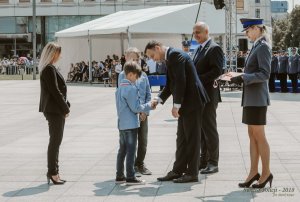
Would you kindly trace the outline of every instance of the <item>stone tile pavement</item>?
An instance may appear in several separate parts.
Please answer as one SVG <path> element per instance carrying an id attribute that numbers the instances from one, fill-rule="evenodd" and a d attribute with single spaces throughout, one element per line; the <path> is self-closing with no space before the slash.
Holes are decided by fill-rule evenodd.
<path id="1" fill-rule="evenodd" d="M 271 169 L 274 175 L 273 188 L 262 191 L 246 190 L 237 187 L 238 182 L 244 179 L 249 169 L 249 146 L 247 128 L 241 122 L 240 92 L 227 92 L 222 94 L 223 100 L 218 109 L 218 126 L 220 137 L 220 156 L 219 173 L 212 175 L 199 175 L 199 183 L 176 184 L 169 182 L 157 182 L 156 178 L 165 174 L 171 169 L 174 159 L 176 131 L 176 120 L 171 117 L 171 98 L 165 106 L 160 106 L 149 116 L 149 133 L 148 152 L 146 158 L 147 167 L 152 171 L 154 175 L 142 177 L 147 181 L 146 185 L 136 186 L 114 185 L 116 156 L 118 145 L 118 131 L 116 127 L 116 114 L 114 98 L 115 88 L 105 88 L 99 85 L 89 86 L 69 86 L 69 99 L 72 105 L 70 117 L 67 119 L 63 141 L 60 152 L 60 168 L 62 176 L 69 181 L 63 186 L 49 186 L 46 182 L 46 155 L 48 140 L 47 124 L 45 118 L 38 112 L 39 94 L 39 81 L 0 81 L 0 201 L 91 201 L 117 202 L 122 201 L 153 201 L 157 202 L 180 201 L 203 201 L 216 202 L 220 201 L 235 202 L 283 201 L 300 202 L 300 94 L 272 94 L 271 105 L 268 110 L 268 124 L 266 128 L 266 132 L 271 148 Z"/>

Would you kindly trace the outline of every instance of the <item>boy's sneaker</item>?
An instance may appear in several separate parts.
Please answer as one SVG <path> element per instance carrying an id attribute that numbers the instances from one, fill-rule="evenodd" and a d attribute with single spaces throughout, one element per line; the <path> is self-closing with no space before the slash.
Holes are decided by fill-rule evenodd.
<path id="1" fill-rule="evenodd" d="M 136 166 L 134 167 L 135 173 L 136 178 L 137 177 L 141 177 L 142 175 L 140 172 L 138 167 Z"/>
<path id="2" fill-rule="evenodd" d="M 132 179 L 126 179 L 126 185 L 144 185 L 145 184 L 145 180 L 140 180 L 136 178 Z"/>
<path id="3" fill-rule="evenodd" d="M 118 177 L 117 175 L 115 182 L 117 184 L 121 184 L 126 182 L 126 178 L 124 176 Z"/>
<path id="4" fill-rule="evenodd" d="M 143 166 L 138 166 L 138 171 L 143 175 L 152 175 L 152 172 L 148 169 L 144 166 L 146 165 L 141 165 Z"/>

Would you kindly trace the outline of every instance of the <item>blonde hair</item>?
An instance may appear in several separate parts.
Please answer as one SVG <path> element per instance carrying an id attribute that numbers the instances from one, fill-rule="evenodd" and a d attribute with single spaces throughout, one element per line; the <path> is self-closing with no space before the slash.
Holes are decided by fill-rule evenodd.
<path id="1" fill-rule="evenodd" d="M 131 53 L 138 55 L 136 56 L 140 59 L 141 58 L 140 51 L 135 47 L 129 47 L 125 52 L 126 57 L 128 58 L 129 54 L 133 54 Z"/>
<path id="2" fill-rule="evenodd" d="M 265 39 L 269 46 L 271 46 L 272 42 L 272 41 L 271 37 L 268 31 L 266 26 L 264 25 L 256 25 L 260 30 L 262 34 L 262 35 Z"/>
<path id="3" fill-rule="evenodd" d="M 50 64 L 52 64 L 54 58 L 56 53 L 61 53 L 61 46 L 54 42 L 49 42 L 44 48 L 41 55 L 38 67 L 41 73 L 45 67 Z"/>

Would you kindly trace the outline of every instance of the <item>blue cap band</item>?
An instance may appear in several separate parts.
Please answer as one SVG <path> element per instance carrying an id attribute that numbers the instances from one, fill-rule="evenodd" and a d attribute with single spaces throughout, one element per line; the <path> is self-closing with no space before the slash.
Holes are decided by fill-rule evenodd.
<path id="1" fill-rule="evenodd" d="M 252 20 L 250 21 L 245 21 L 243 24 L 243 28 L 246 28 L 253 25 L 259 25 L 263 24 L 263 20 Z"/>

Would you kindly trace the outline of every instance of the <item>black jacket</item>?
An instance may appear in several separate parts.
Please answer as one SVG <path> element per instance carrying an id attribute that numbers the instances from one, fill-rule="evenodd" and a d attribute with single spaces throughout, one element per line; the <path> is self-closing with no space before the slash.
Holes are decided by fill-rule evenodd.
<path id="1" fill-rule="evenodd" d="M 70 104 L 67 100 L 67 87 L 65 81 L 63 77 L 57 70 L 53 65 L 47 65 L 41 73 L 40 78 L 41 91 L 40 98 L 39 112 L 49 113 L 53 113 L 65 115 L 69 113 Z"/>
<path id="2" fill-rule="evenodd" d="M 209 101 L 209 99 L 204 88 L 197 75 L 196 69 L 190 56 L 181 50 L 177 49 L 169 48 L 167 55 L 167 62 L 166 60 L 167 68 L 167 82 L 165 87 L 159 96 L 163 100 L 163 104 L 171 94 L 173 97 L 173 103 L 182 105 L 178 113 L 182 115 L 192 112 L 194 109 L 202 107 Z"/>
<path id="3" fill-rule="evenodd" d="M 222 69 L 224 61 L 224 54 L 220 46 L 211 40 L 207 42 L 207 44 L 201 50 L 198 57 L 194 56 L 193 60 L 198 74 L 200 79 L 203 84 L 206 91 L 209 96 L 210 100 L 215 103 L 220 102 L 221 102 L 221 99 L 219 87 L 215 88 L 214 87 L 214 82 L 222 73 Z M 194 51 L 196 52 L 198 48 Z"/>

